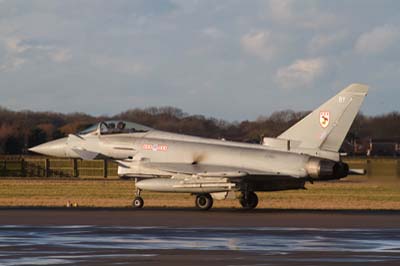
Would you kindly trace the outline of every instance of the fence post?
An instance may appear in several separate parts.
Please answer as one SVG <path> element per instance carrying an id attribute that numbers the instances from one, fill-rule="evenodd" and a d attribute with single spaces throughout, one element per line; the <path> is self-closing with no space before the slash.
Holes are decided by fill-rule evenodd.
<path id="1" fill-rule="evenodd" d="M 47 157 L 45 160 L 45 174 L 44 172 L 45 177 L 49 177 L 50 161 Z"/>
<path id="2" fill-rule="evenodd" d="M 108 160 L 104 159 L 106 160 L 103 160 L 103 174 L 104 178 L 107 178 L 108 174 Z"/>
<path id="3" fill-rule="evenodd" d="M 397 178 L 400 178 L 400 159 L 397 159 Z"/>
<path id="4" fill-rule="evenodd" d="M 366 163 L 368 164 L 366 165 L 367 171 L 367 176 L 370 177 L 372 176 L 372 169 L 371 160 L 369 159 L 368 158 Z"/>
<path id="5" fill-rule="evenodd" d="M 26 177 L 26 168 L 25 161 L 22 157 L 21 162 L 21 177 Z"/>
<path id="6" fill-rule="evenodd" d="M 7 176 L 7 161 L 5 158 L 4 162 L 3 171 L 3 176 Z"/>
<path id="7" fill-rule="evenodd" d="M 79 175 L 78 167 L 78 163 L 77 159 L 72 159 L 73 171 L 73 177 L 78 177 Z"/>

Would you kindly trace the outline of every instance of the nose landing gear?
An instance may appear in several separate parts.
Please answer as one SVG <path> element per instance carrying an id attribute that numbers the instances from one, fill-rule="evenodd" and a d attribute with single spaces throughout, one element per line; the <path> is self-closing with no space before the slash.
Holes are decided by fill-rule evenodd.
<path id="1" fill-rule="evenodd" d="M 135 208 L 139 209 L 143 207 L 144 205 L 144 201 L 142 197 L 140 195 L 141 191 L 140 189 L 136 189 L 135 198 L 132 202 L 132 206 Z"/>
<path id="2" fill-rule="evenodd" d="M 133 207 L 136 208 L 142 208 L 144 204 L 144 200 L 140 197 L 135 197 L 135 198 L 132 203 Z"/>

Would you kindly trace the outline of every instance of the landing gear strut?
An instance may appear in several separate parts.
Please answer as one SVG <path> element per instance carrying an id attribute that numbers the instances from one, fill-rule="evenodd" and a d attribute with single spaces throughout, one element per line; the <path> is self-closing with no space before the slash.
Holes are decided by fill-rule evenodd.
<path id="1" fill-rule="evenodd" d="M 140 189 L 136 189 L 136 191 L 135 196 L 136 196 L 132 203 L 132 205 L 134 208 L 138 208 L 138 209 L 143 207 L 144 203 L 144 201 L 142 197 L 140 195 L 141 191 Z M 137 181 L 137 179 L 135 179 L 135 184 Z"/>
<path id="2" fill-rule="evenodd" d="M 251 191 L 246 191 L 248 192 L 242 192 L 242 194 L 240 199 L 240 203 L 244 209 L 254 209 L 258 204 L 258 199 L 257 194 Z"/>
<path id="3" fill-rule="evenodd" d="M 207 194 L 200 194 L 196 196 L 196 200 L 195 201 L 196 207 L 202 210 L 208 210 L 212 207 L 213 203 L 213 200 L 210 194 L 206 193 Z"/>

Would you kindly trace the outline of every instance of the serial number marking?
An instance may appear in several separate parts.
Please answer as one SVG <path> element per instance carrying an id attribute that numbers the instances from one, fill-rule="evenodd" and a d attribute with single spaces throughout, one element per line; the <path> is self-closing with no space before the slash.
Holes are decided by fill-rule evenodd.
<path id="1" fill-rule="evenodd" d="M 159 151 L 167 151 L 168 149 L 168 145 L 158 144 L 143 144 L 143 148 L 144 150 Z"/>

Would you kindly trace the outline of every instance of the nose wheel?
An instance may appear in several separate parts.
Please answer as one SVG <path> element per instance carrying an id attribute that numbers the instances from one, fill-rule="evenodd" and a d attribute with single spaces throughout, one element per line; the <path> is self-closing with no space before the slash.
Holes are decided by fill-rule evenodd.
<path id="1" fill-rule="evenodd" d="M 135 208 L 139 209 L 143 207 L 144 205 L 144 201 L 142 197 L 140 196 L 141 192 L 141 190 L 140 189 L 136 189 L 135 196 L 136 196 L 134 200 L 132 202 L 132 206 Z M 135 180 L 135 184 L 137 181 L 138 180 Z"/>
<path id="2" fill-rule="evenodd" d="M 243 192 L 239 201 L 243 208 L 246 209 L 254 209 L 258 204 L 258 199 L 257 194 L 251 191 L 246 191 L 248 192 Z"/>
<path id="3" fill-rule="evenodd" d="M 196 207 L 200 209 L 206 211 L 204 210 L 208 210 L 212 207 L 213 203 L 213 200 L 210 194 L 206 193 L 208 194 L 201 194 L 196 196 L 196 200 L 195 201 Z"/>
<path id="4" fill-rule="evenodd" d="M 134 208 L 138 208 L 138 209 L 143 207 L 144 203 L 144 201 L 142 197 L 138 196 L 139 197 L 135 197 L 135 198 L 132 203 L 132 204 Z"/>

